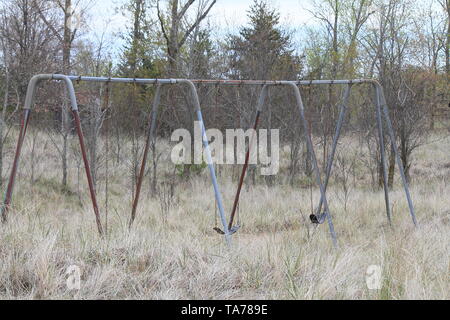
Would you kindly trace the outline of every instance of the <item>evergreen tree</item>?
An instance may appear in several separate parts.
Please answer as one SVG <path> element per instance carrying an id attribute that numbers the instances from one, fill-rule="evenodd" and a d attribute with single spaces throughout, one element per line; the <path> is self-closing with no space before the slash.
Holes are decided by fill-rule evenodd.
<path id="1" fill-rule="evenodd" d="M 279 24 L 280 14 L 274 9 L 269 7 L 266 1 L 254 0 L 248 14 L 250 25 L 242 28 L 237 36 L 229 36 L 228 43 L 228 48 L 230 51 L 231 72 L 230 77 L 240 79 L 274 79 L 286 77 L 293 78 L 300 70 L 300 63 L 298 58 L 293 53 L 291 36 L 281 29 Z"/>
<path id="2" fill-rule="evenodd" d="M 119 73 L 121 76 L 132 77 L 138 77 L 153 78 L 159 76 L 159 62 L 154 53 L 156 50 L 151 34 L 152 21 L 147 18 L 148 0 L 129 0 L 129 3 L 122 7 L 125 15 L 128 14 L 132 16 L 132 26 L 124 36 L 126 42 L 119 66 Z"/>

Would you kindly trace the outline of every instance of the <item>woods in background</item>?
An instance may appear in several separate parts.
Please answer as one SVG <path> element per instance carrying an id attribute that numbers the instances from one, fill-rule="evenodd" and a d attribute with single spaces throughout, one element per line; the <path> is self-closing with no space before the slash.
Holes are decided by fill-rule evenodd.
<path id="1" fill-rule="evenodd" d="M 126 41 L 118 59 L 113 57 L 111 44 L 103 37 L 89 37 L 89 24 L 95 17 L 87 15 L 95 0 L 0 0 L 0 94 L 3 98 L 0 118 L 0 182 L 6 176 L 3 167 L 4 144 L 9 139 L 12 126 L 18 123 L 18 112 L 23 104 L 29 79 L 37 73 L 58 73 L 83 75 L 152 78 L 267 79 L 281 80 L 375 78 L 383 85 L 397 135 L 397 141 L 408 180 L 413 159 L 413 153 L 433 130 L 448 129 L 450 74 L 450 0 L 421 1 L 401 0 L 310 0 L 311 23 L 294 31 L 282 25 L 278 10 L 268 1 L 255 0 L 249 4 L 247 24 L 220 37 L 215 32 L 215 27 L 208 18 L 217 0 L 127 0 L 119 9 L 128 19 L 128 25 L 120 35 Z M 76 84 L 94 178 L 98 176 L 97 169 L 104 163 L 97 140 L 107 125 L 117 161 L 129 161 L 131 178 L 136 176 L 146 121 L 154 88 L 131 85 L 98 85 Z M 204 87 L 200 85 L 198 90 L 207 126 L 221 129 L 250 127 L 260 88 L 237 88 Z M 68 140 L 72 132 L 71 120 L 63 86 L 42 86 L 36 107 L 40 120 L 32 124 L 50 135 L 61 160 L 61 184 L 68 185 Z M 300 172 L 310 172 L 309 158 L 292 105 L 293 101 L 284 89 L 271 90 L 267 111 L 261 127 L 281 129 L 282 142 L 290 147 L 289 183 L 294 183 L 293 177 Z M 342 89 L 330 88 L 302 88 L 312 132 L 326 159 L 333 133 Z M 354 135 L 371 150 L 371 167 L 374 187 L 382 184 L 373 111 L 367 112 L 374 96 L 369 87 L 352 88 L 352 111 L 345 130 Z M 182 88 L 164 88 L 158 130 L 160 137 L 168 137 L 177 127 L 193 128 L 189 96 Z M 395 160 L 389 146 L 385 147 L 389 158 L 389 184 L 393 185 Z M 132 140 L 133 154 L 121 155 L 121 139 Z M 155 187 L 159 155 L 154 153 L 152 170 Z M 303 40 L 299 45 L 294 41 L 300 32 Z"/>

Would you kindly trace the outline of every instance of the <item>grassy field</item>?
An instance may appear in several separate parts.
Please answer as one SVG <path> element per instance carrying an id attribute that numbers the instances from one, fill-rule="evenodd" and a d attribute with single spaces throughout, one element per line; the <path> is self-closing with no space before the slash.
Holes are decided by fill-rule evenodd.
<path id="1" fill-rule="evenodd" d="M 231 250 L 224 243 L 223 238 L 214 232 L 214 202 L 207 171 L 188 181 L 178 180 L 175 185 L 174 196 L 166 207 L 163 192 L 157 197 L 150 197 L 148 183 L 144 187 L 136 223 L 130 231 L 127 226 L 131 200 L 127 152 L 123 152 L 123 163 L 115 166 L 111 160 L 111 175 L 109 180 L 108 233 L 103 239 L 98 236 L 87 191 L 83 189 L 86 184 L 82 170 L 80 188 L 76 181 L 78 172 L 75 159 L 71 159 L 71 182 L 68 188 L 60 188 L 59 157 L 44 133 L 40 135 L 34 163 L 35 181 L 30 182 L 31 162 L 31 139 L 27 140 L 9 223 L 0 226 L 0 298 L 47 299 L 292 299 L 449 299 L 450 193 L 450 137 L 437 140 L 435 136 L 415 154 L 411 189 L 420 227 L 415 229 L 409 215 L 403 191 L 397 181 L 391 195 L 393 206 L 393 229 L 387 224 L 382 191 L 373 191 L 367 180 L 362 178 L 351 187 L 345 207 L 340 184 L 332 181 L 329 190 L 329 199 L 340 247 L 333 248 L 326 224 L 317 228 L 309 223 L 308 217 L 311 211 L 310 189 L 300 184 L 292 187 L 285 183 L 276 183 L 272 188 L 262 183 L 244 189 L 240 211 L 242 229 L 234 235 Z M 379 265 L 382 270 L 382 289 L 370 291 L 366 285 L 366 270 L 371 265 Z M 224 168 L 219 176 L 227 208 L 230 208 L 236 185 Z M 81 290 L 68 290 L 66 270 L 71 264 L 81 268 Z M 99 175 L 98 193 L 102 216 L 105 221 L 104 173 Z M 10 141 L 5 167 L 9 170 L 14 142 Z M 314 205 L 319 200 L 318 191 L 316 187 L 312 190 Z"/>

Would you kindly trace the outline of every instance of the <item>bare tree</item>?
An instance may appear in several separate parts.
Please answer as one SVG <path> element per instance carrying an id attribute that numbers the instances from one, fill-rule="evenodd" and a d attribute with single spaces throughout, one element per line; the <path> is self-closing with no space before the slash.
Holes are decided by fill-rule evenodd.
<path id="1" fill-rule="evenodd" d="M 447 33 L 445 43 L 445 69 L 446 71 L 448 84 L 450 84 L 450 0 L 439 0 L 439 2 L 446 13 L 447 17 L 446 22 L 447 29 Z"/>
<path id="2" fill-rule="evenodd" d="M 178 0 L 169 1 L 167 7 L 167 16 L 165 15 L 160 7 L 160 1 L 157 0 L 157 10 L 158 18 L 163 36 L 165 41 L 165 47 L 168 59 L 168 76 L 176 76 L 179 72 L 179 68 L 178 64 L 180 55 L 180 51 L 183 46 L 191 34 L 207 16 L 211 9 L 216 4 L 216 0 L 199 0 L 199 9 L 192 22 L 188 22 L 188 10 L 197 0 L 188 0 L 183 4 Z M 186 21 L 186 26 L 183 25 L 183 21 Z"/>
<path id="3" fill-rule="evenodd" d="M 10 121 L 19 109 L 23 102 L 25 95 L 29 79 L 35 74 L 51 69 L 55 66 L 54 58 L 55 54 L 54 46 L 55 40 L 53 36 L 39 18 L 39 2 L 36 0 L 13 0 L 11 1 L 2 1 L 0 11 L 0 48 L 2 60 L 4 77 L 2 110 L 0 114 L 0 178 L 3 172 L 3 148 L 4 142 L 9 132 Z M 10 109 L 11 104 L 15 107 Z"/>
<path id="4" fill-rule="evenodd" d="M 64 74 L 71 74 L 71 60 L 73 44 L 80 30 L 85 15 L 91 3 L 91 0 L 42 0 L 39 4 L 39 15 L 49 29 L 58 40 L 62 53 L 62 63 L 61 67 Z M 68 150 L 68 140 L 71 129 L 70 124 L 71 120 L 69 108 L 66 100 L 64 98 L 61 113 L 61 129 L 60 131 L 63 142 L 63 146 L 60 152 L 62 167 L 62 185 L 67 186 L 67 172 L 68 166 L 67 162 Z M 62 24 L 55 21 L 55 17 L 61 16 L 63 17 Z M 51 21 L 49 17 L 52 17 Z"/>
<path id="5" fill-rule="evenodd" d="M 412 69 L 408 63 L 414 51 L 414 29 L 414 19 L 412 5 L 409 1 L 388 0 L 378 2 L 379 9 L 373 20 L 363 43 L 369 55 L 373 59 L 370 72 L 377 73 L 380 81 L 384 88 L 386 98 L 400 146 L 401 157 L 405 168 L 405 174 L 409 180 L 410 157 L 412 152 L 420 143 L 426 132 L 423 128 L 423 124 L 427 121 L 424 110 L 424 95 L 418 92 L 414 73 L 421 74 L 420 70 Z M 391 188 L 394 180 L 395 158 L 394 153 L 391 149 L 388 161 L 389 162 L 388 183 Z M 381 165 L 379 165 L 379 185 L 382 185 Z"/>

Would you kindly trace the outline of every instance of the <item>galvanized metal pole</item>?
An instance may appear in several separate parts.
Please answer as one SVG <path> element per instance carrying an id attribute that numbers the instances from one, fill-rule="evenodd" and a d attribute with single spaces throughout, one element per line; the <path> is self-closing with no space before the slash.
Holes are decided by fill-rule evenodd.
<path id="1" fill-rule="evenodd" d="M 383 125 L 381 111 L 380 95 L 379 91 L 378 86 L 374 85 L 375 100 L 376 108 L 376 117 L 378 129 L 378 135 L 380 151 L 383 179 L 384 190 L 386 211 L 387 216 L 389 225 L 393 226 L 392 225 L 389 196 L 388 178 L 387 171 L 387 166 L 385 158 L 385 149 L 383 129 Z"/>
<path id="2" fill-rule="evenodd" d="M 305 117 L 304 111 L 304 107 L 300 91 L 295 82 L 286 82 L 293 90 L 295 95 L 300 116 L 304 129 L 305 137 L 307 142 L 307 146 L 311 155 L 312 160 L 316 177 L 317 184 L 318 184 L 323 202 L 324 207 L 327 213 L 327 219 L 329 227 L 330 232 L 334 246 L 337 246 L 337 239 L 332 219 L 331 213 L 329 209 L 325 189 L 322 183 L 320 171 L 315 153 L 313 145 L 312 140 L 308 133 L 308 124 Z"/>
<path id="3" fill-rule="evenodd" d="M 408 204 L 411 217 L 413 222 L 415 226 L 417 226 L 417 222 L 415 214 L 414 208 L 409 189 L 408 183 L 405 176 L 403 163 L 400 156 L 396 142 L 395 136 L 388 109 L 384 95 L 383 89 L 380 84 L 378 87 L 384 114 L 390 138 L 395 155 L 397 164 L 398 165 L 402 181 Z"/>
<path id="4" fill-rule="evenodd" d="M 254 80 L 210 80 L 194 79 L 190 80 L 186 79 L 156 79 L 134 78 L 120 78 L 98 77 L 76 76 L 66 76 L 70 79 L 74 81 L 101 82 L 126 83 L 149 84 L 174 84 L 189 81 L 194 84 L 219 85 L 229 85 L 233 86 L 242 85 L 284 85 L 288 82 L 293 82 L 297 85 L 321 85 L 328 84 L 332 85 L 347 84 L 373 83 L 373 80 L 367 79 L 337 80 L 311 80 L 289 81 Z M 63 75 L 53 75 L 55 78 Z"/>
<path id="5" fill-rule="evenodd" d="M 139 200 L 140 194 L 141 189 L 144 176 L 150 145 L 154 140 L 154 134 L 156 127 L 156 121 L 157 117 L 158 109 L 160 102 L 161 88 L 161 84 L 157 86 L 154 98 L 153 105 L 149 119 L 148 123 L 147 132 L 146 142 L 139 175 L 137 183 L 135 196 L 133 202 L 131 216 L 129 223 L 129 227 L 131 227 L 134 221 L 136 216 L 136 212 Z"/>
<path id="6" fill-rule="evenodd" d="M 349 96 L 350 95 L 351 85 L 346 85 L 343 98 L 343 102 L 340 106 L 340 111 L 338 120 L 335 133 L 333 140 L 332 150 L 327 161 L 327 165 L 324 186 L 325 192 L 326 192 L 331 174 L 333 164 L 339 138 L 340 138 L 341 131 L 347 112 L 347 108 Z M 322 196 L 320 199 L 319 205 L 316 211 L 316 215 L 319 215 L 322 208 L 323 202 Z"/>
<path id="7" fill-rule="evenodd" d="M 202 135 L 202 140 L 204 147 L 207 159 L 206 159 L 214 189 L 216 201 L 218 205 L 219 210 L 219 214 L 225 236 L 226 243 L 231 246 L 231 238 L 227 222 L 225 215 L 225 211 L 223 206 L 223 202 L 215 171 L 214 165 L 212 161 L 211 151 L 209 146 L 208 139 L 206 134 L 206 130 L 203 119 L 199 100 L 196 88 L 192 82 L 188 80 L 182 80 L 183 83 L 187 84 L 191 92 L 192 97 L 194 106 L 198 121 L 201 127 Z"/>
<path id="8" fill-rule="evenodd" d="M 201 127 L 202 135 L 202 139 L 207 159 L 207 164 L 210 172 L 211 178 L 213 185 L 216 200 L 219 210 L 219 215 L 222 225 L 224 229 L 223 230 L 227 244 L 230 245 L 231 243 L 231 237 L 225 216 L 225 212 L 221 195 L 220 189 L 218 184 L 216 175 L 214 165 L 212 161 L 211 151 L 210 150 L 202 115 L 201 110 L 197 108 L 196 114 L 197 112 L 197 117 Z"/>

